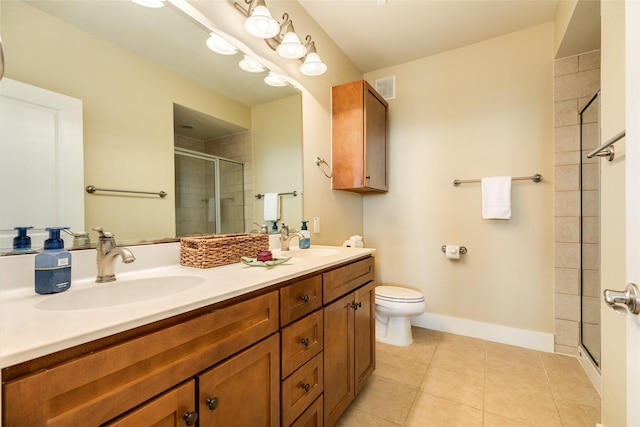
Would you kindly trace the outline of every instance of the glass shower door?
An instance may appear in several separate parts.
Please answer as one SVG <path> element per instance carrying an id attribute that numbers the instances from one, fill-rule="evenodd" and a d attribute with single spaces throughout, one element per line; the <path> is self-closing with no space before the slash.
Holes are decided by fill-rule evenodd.
<path id="1" fill-rule="evenodd" d="M 199 234 L 220 234 L 244 232 L 244 164 L 216 157 L 184 150 L 175 152 L 176 236 L 180 237 Z"/>
<path id="2" fill-rule="evenodd" d="M 580 112 L 580 132 L 581 150 L 580 179 L 581 209 L 581 313 L 581 345 L 599 370 L 601 360 L 601 337 L 600 314 L 601 301 L 600 274 L 600 163 L 597 156 L 589 159 L 585 155 L 600 145 L 600 101 L 598 92 Z"/>

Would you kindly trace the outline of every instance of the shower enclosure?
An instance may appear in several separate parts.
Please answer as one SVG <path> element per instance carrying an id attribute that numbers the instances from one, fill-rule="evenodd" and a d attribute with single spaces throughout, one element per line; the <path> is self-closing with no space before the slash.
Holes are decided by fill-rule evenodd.
<path id="1" fill-rule="evenodd" d="M 176 237 L 198 234 L 220 234 L 244 232 L 244 164 L 238 162 L 188 150 L 176 148 L 175 153 L 176 232 Z"/>
<path id="2" fill-rule="evenodd" d="M 581 262 L 581 316 L 580 329 L 581 347 L 599 371 L 601 360 L 601 347 L 600 304 L 601 300 L 600 275 L 600 162 L 598 156 L 588 159 L 585 155 L 600 145 L 600 91 L 594 95 L 580 112 L 580 135 L 581 151 L 580 174 L 581 211 L 580 222 Z"/>

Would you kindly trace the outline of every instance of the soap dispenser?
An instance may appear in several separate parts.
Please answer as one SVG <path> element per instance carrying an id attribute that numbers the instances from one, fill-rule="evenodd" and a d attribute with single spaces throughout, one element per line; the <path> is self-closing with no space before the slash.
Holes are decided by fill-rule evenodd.
<path id="1" fill-rule="evenodd" d="M 32 229 L 32 226 L 27 226 L 25 227 L 14 227 L 14 230 L 17 230 L 17 236 L 13 240 L 13 248 L 10 254 L 24 253 L 28 253 L 33 252 L 31 245 L 31 238 L 27 234 L 27 230 Z"/>
<path id="2" fill-rule="evenodd" d="M 304 237 L 304 239 L 299 239 L 299 248 L 302 249 L 306 249 L 310 248 L 310 233 L 308 230 L 307 225 L 308 221 L 304 220 L 303 219 L 300 232 Z"/>
<path id="3" fill-rule="evenodd" d="M 64 249 L 64 243 L 60 236 L 60 231 L 70 227 L 51 227 L 46 229 L 49 233 L 49 237 L 44 243 L 44 247 L 43 251 L 35 256 L 35 292 L 39 294 L 48 294 L 62 292 L 70 288 L 71 282 L 71 254 Z"/>

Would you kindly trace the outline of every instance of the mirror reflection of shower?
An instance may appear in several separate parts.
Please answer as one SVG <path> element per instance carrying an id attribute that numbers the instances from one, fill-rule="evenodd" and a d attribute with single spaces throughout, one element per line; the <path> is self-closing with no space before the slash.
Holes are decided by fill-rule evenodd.
<path id="1" fill-rule="evenodd" d="M 175 213 L 177 237 L 198 234 L 220 234 L 244 232 L 249 229 L 253 222 L 253 188 L 251 176 L 251 169 L 253 152 L 251 131 L 180 105 L 174 104 Z"/>
<path id="2" fill-rule="evenodd" d="M 581 229 L 581 315 L 580 330 L 581 346 L 589 356 L 595 367 L 599 370 L 601 362 L 601 337 L 600 314 L 601 301 L 600 268 L 600 157 L 594 157 L 589 159 L 585 156 L 600 145 L 600 92 L 597 92 L 580 112 L 580 132 L 581 152 L 580 175 L 581 213 L 580 219 Z"/>
<path id="3" fill-rule="evenodd" d="M 176 149 L 175 156 L 176 229 L 176 236 L 180 237 L 197 234 L 220 234 L 244 232 L 244 164 L 208 155 Z"/>

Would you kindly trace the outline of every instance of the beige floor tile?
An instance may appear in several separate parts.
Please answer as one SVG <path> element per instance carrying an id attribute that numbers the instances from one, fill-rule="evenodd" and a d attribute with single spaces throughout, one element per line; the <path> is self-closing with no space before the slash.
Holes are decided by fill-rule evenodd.
<path id="1" fill-rule="evenodd" d="M 357 408 L 352 405 L 342 416 L 335 425 L 335 427 L 361 427 L 365 426 L 370 427 L 401 427 L 402 425 L 377 417 Z"/>
<path id="2" fill-rule="evenodd" d="M 401 365 L 410 362 L 417 362 L 427 364 L 429 363 L 436 349 L 436 344 L 427 342 L 420 342 L 416 340 L 412 345 L 404 347 L 390 345 L 382 343 L 376 343 L 376 353 L 381 360 L 386 358 L 389 362 Z"/>
<path id="3" fill-rule="evenodd" d="M 533 424 L 528 423 L 514 420 L 498 415 L 487 412 L 484 412 L 484 426 L 489 427 L 522 427 L 533 426 Z"/>
<path id="4" fill-rule="evenodd" d="M 541 355 L 542 360 L 546 371 L 551 389 L 555 398 L 559 400 L 568 401 L 592 407 L 599 407 L 601 402 L 601 398 L 584 371 L 578 360 L 574 357 L 557 354 L 546 353 Z"/>
<path id="5" fill-rule="evenodd" d="M 372 375 L 366 387 L 362 389 L 360 393 L 356 398 L 352 405 L 353 406 L 372 415 L 397 424 L 402 424 L 406 418 L 418 393 L 418 389 L 374 375 Z"/>
<path id="6" fill-rule="evenodd" d="M 486 365 L 486 352 L 472 349 L 465 349 L 464 344 L 458 343 L 445 345 L 444 343 L 439 344 L 431 360 L 431 364 L 448 370 L 462 373 L 468 375 L 472 375 L 480 378 L 484 378 Z"/>
<path id="7" fill-rule="evenodd" d="M 427 371 L 428 364 L 409 361 L 406 361 L 402 364 L 395 363 L 394 361 L 388 361 L 387 358 L 381 358 L 379 357 L 376 362 L 376 366 L 375 375 L 416 388 L 420 386 Z"/>
<path id="8" fill-rule="evenodd" d="M 442 332 L 424 328 L 412 326 L 412 331 L 413 337 L 415 342 L 419 342 L 428 344 L 437 345 L 442 338 L 443 334 Z"/>
<path id="9" fill-rule="evenodd" d="M 522 388 L 522 384 L 514 381 L 510 384 L 502 384 L 487 382 L 485 386 L 485 391 L 484 410 L 488 412 L 506 417 L 514 420 L 547 426 L 561 426 L 560 418 L 553 397 L 547 394 L 533 392 Z"/>
<path id="10" fill-rule="evenodd" d="M 515 362 L 511 362 L 506 360 L 488 359 L 486 372 L 485 383 L 501 388 L 517 386 L 520 390 L 537 394 L 545 394 L 552 397 L 552 393 L 545 370 L 541 367 L 528 366 Z"/>
<path id="11" fill-rule="evenodd" d="M 469 407 L 458 403 L 425 393 L 419 393 L 404 426 L 409 427 L 479 427 L 483 426 L 483 414 L 481 410 Z"/>
<path id="12" fill-rule="evenodd" d="M 487 345 L 487 359 L 495 359 L 503 361 L 507 361 L 515 363 L 519 363 L 528 366 L 539 367 L 543 367 L 539 351 L 508 345 L 499 343 L 489 342 Z"/>
<path id="13" fill-rule="evenodd" d="M 433 365 L 429 367 L 421 388 L 422 392 L 434 395 L 445 399 L 450 400 L 478 409 L 483 409 L 484 395 L 484 379 L 475 376 L 447 370 Z"/>
<path id="14" fill-rule="evenodd" d="M 573 427 L 594 426 L 601 421 L 601 411 L 600 407 L 594 407 L 582 405 L 573 402 L 569 402 L 560 400 L 556 400 L 561 419 L 564 427 Z"/>

